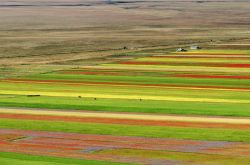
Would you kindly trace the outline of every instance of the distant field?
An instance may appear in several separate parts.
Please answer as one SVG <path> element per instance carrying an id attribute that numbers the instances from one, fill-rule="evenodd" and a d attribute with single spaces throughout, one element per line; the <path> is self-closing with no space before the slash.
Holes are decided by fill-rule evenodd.
<path id="1" fill-rule="evenodd" d="M 0 30 L 0 66 L 13 64 L 17 65 L 42 64 L 52 64 L 56 63 L 65 64 L 84 64 L 87 59 L 95 60 L 97 58 L 101 59 L 111 54 L 105 51 L 112 51 L 117 50 L 124 53 L 123 47 L 126 46 L 129 51 L 142 48 L 152 48 L 160 46 L 171 47 L 176 47 L 176 45 L 188 45 L 198 43 L 224 44 L 237 43 L 249 38 L 249 28 L 250 6 L 248 1 L 242 0 L 235 1 L 229 0 L 219 1 L 209 0 L 200 2 L 191 0 L 166 0 L 162 1 L 142 0 L 133 1 L 127 0 L 121 2 L 114 0 L 107 1 L 103 0 L 63 0 L 39 1 L 21 0 L 11 2 L 7 0 L 0 1 L 0 21 L 1 25 Z M 240 49 L 247 49 L 242 45 L 234 46 Z"/>

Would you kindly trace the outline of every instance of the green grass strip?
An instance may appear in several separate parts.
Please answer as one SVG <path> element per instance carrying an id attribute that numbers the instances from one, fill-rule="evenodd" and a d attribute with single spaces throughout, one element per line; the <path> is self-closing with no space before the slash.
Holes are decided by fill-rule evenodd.
<path id="1" fill-rule="evenodd" d="M 77 159 L 65 158 L 54 157 L 46 156 L 39 156 L 24 154 L 14 153 L 4 152 L 0 152 L 0 164 L 3 165 L 122 165 L 124 164 L 125 165 L 125 163 L 117 163 L 100 161 L 90 160 Z"/>
<path id="2" fill-rule="evenodd" d="M 198 128 L 190 128 L 172 127 L 150 126 L 133 126 L 129 125 L 109 124 L 86 123 L 68 122 L 43 121 L 29 120 L 5 119 L 0 119 L 0 128 L 5 129 L 10 129 L 33 130 L 47 131 L 66 132 L 71 133 L 94 134 L 106 135 L 127 136 L 139 136 L 143 137 L 164 138 L 188 139 L 199 140 L 227 141 L 250 142 L 250 130 L 242 130 L 220 129 Z"/>
<path id="3" fill-rule="evenodd" d="M 121 112 L 140 112 L 149 113 L 172 114 L 185 114 L 200 115 L 223 116 L 250 116 L 250 106 L 247 104 L 219 103 L 190 102 L 159 101 L 145 100 L 140 101 L 138 100 L 116 99 L 99 99 L 95 100 L 92 98 L 81 98 L 81 99 L 74 97 L 50 97 L 46 96 L 34 97 L 30 97 L 18 95 L 0 95 L 1 99 L 0 106 L 5 107 L 19 107 L 40 108 L 57 109 L 61 109 L 88 110 L 98 111 Z"/>
<path id="4" fill-rule="evenodd" d="M 121 76 L 115 75 L 117 76 L 103 75 L 78 75 L 62 74 L 58 74 L 53 73 L 49 74 L 44 74 L 31 76 L 27 77 L 28 79 L 37 80 L 64 80 L 77 81 L 98 82 L 121 82 L 125 83 L 146 84 L 171 84 L 188 85 L 197 86 L 195 85 L 202 86 L 215 86 L 234 87 L 247 87 L 250 83 L 248 80 L 226 79 L 218 79 L 196 78 L 186 78 L 166 77 L 162 77 L 140 76 Z"/>

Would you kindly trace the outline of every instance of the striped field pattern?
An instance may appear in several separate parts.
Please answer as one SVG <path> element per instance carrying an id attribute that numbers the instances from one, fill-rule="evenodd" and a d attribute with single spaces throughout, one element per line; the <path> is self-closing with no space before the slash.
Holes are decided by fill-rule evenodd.
<path id="1" fill-rule="evenodd" d="M 250 52 L 246 50 L 199 50 L 179 53 L 158 53 L 150 52 L 148 56 L 127 60 L 123 60 L 112 63 L 87 66 L 20 77 L 0 79 L 0 151 L 2 155 L 15 154 L 31 155 L 64 158 L 89 160 L 98 161 L 94 164 L 112 163 L 117 164 L 158 164 L 162 165 L 193 164 L 216 164 L 249 165 L 250 159 Z"/>

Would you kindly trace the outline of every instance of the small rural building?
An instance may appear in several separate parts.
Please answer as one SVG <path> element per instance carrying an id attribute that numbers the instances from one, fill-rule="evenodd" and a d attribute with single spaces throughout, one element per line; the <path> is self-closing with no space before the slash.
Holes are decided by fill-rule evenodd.
<path id="1" fill-rule="evenodd" d="M 188 51 L 183 48 L 179 48 L 175 50 L 177 51 L 175 52 L 185 52 Z"/>
<path id="2" fill-rule="evenodd" d="M 192 50 L 196 50 L 201 49 L 201 47 L 196 45 L 192 45 L 194 46 L 190 46 L 191 51 Z"/>

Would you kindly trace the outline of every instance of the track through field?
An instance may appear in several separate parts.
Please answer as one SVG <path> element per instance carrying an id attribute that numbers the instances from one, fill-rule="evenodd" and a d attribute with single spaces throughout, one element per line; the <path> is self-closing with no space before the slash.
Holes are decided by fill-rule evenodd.
<path id="1" fill-rule="evenodd" d="M 190 122 L 196 122 L 213 123 L 217 123 L 238 124 L 250 124 L 250 118 L 246 117 L 237 118 L 235 117 L 205 117 L 195 116 L 173 115 L 156 115 L 150 114 L 128 113 L 117 113 L 101 112 L 79 111 L 72 111 L 53 110 L 35 109 L 13 108 L 0 108 L 0 113 L 15 114 L 39 115 L 47 115 L 58 116 L 79 117 L 107 118 L 124 119 L 144 120 L 163 121 L 169 121 Z"/>

